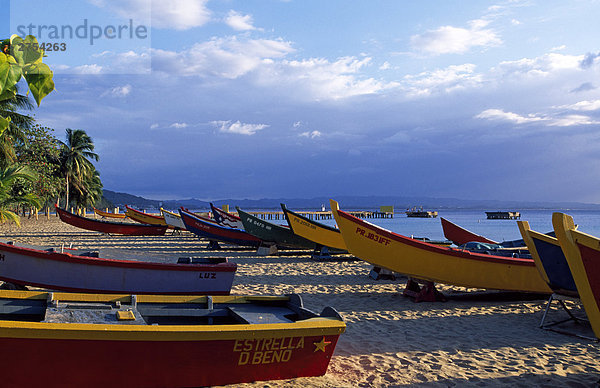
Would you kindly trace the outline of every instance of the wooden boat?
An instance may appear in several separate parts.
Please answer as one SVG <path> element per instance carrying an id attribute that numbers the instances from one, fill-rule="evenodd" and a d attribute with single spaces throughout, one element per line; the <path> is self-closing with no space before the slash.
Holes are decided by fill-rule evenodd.
<path id="1" fill-rule="evenodd" d="M 290 210 L 283 204 L 281 204 L 282 209 L 289 225 L 293 232 L 297 235 L 314 242 L 319 245 L 343 251 L 347 250 L 346 246 L 339 229 L 320 223 L 314 221 Z"/>
<path id="2" fill-rule="evenodd" d="M 185 230 L 185 226 L 182 220 L 180 215 L 177 213 L 171 212 L 162 208 L 160 208 L 162 214 L 165 222 L 167 226 L 174 229 L 178 229 Z"/>
<path id="3" fill-rule="evenodd" d="M 167 225 L 164 218 L 160 216 L 149 214 L 132 208 L 126 205 L 126 213 L 125 211 L 126 216 L 137 222 L 144 224 L 155 225 L 162 225 L 166 226 Z"/>
<path id="4" fill-rule="evenodd" d="M 106 233 L 129 235 L 164 235 L 167 229 L 166 225 L 150 225 L 96 220 L 76 215 L 63 209 L 56 207 L 56 211 L 62 221 L 69 224 L 77 227 L 83 229 Z"/>
<path id="5" fill-rule="evenodd" d="M 326 307 L 319 315 L 305 308 L 299 296 L 213 296 L 105 295 L 0 290 L 0 345 L 8 354 L 0 364 L 3 387 L 182 387 L 217 386 L 264 380 L 287 379 L 325 374 L 339 337 L 345 330 L 345 324 L 334 309 Z"/>
<path id="6" fill-rule="evenodd" d="M 565 295 L 573 297 L 578 297 L 577 289 L 567 261 L 557 238 L 552 236 L 531 230 L 528 221 L 517 221 L 520 232 L 523 238 L 540 274 L 554 292 L 561 295 Z"/>
<path id="7" fill-rule="evenodd" d="M 117 213 L 113 213 L 107 212 L 94 208 L 94 212 L 98 215 L 104 218 L 124 219 L 126 218 L 126 215 L 125 214 Z"/>
<path id="8" fill-rule="evenodd" d="M 240 217 L 225 211 L 216 207 L 211 203 L 210 204 L 211 210 L 213 215 L 214 221 L 220 225 L 238 229 L 243 230 L 244 228 L 243 224 Z"/>
<path id="9" fill-rule="evenodd" d="M 304 249 L 316 249 L 316 244 L 315 243 L 295 234 L 291 228 L 285 226 L 279 225 L 263 220 L 236 207 L 237 211 L 240 216 L 245 231 L 265 242 L 268 245 L 275 245 L 279 247 L 297 248 Z"/>
<path id="10" fill-rule="evenodd" d="M 43 287 L 56 290 L 109 293 L 125 293 L 148 294 L 154 293 L 175 294 L 229 294 L 237 266 L 228 262 L 196 264 L 176 264 L 105 258 L 98 257 L 100 253 L 96 251 L 80 252 L 33 249 L 4 243 L 0 243 L 0 280 L 23 286 Z"/>
<path id="11" fill-rule="evenodd" d="M 198 215 L 183 209 L 180 209 L 179 211 L 187 230 L 201 237 L 203 237 L 212 241 L 219 241 L 244 246 L 259 247 L 263 241 L 260 239 L 242 230 L 222 226 L 215 223 L 211 220 L 202 217 Z"/>
<path id="12" fill-rule="evenodd" d="M 551 293 L 551 290 L 536 269 L 533 259 L 527 259 L 495 256 L 435 245 L 415 240 L 392 232 L 355 217 L 340 210 L 336 201 L 331 200 L 331 208 L 349 252 L 359 258 L 378 266 L 419 279 L 467 287 L 545 293 Z"/>
<path id="13" fill-rule="evenodd" d="M 572 217 L 562 213 L 554 213 L 552 219 L 553 225 L 556 235 L 567 261 L 577 289 L 587 315 L 593 330 L 596 337 L 600 339 L 600 239 L 577 230 Z"/>
<path id="14" fill-rule="evenodd" d="M 479 242 L 493 244 L 500 244 L 495 241 L 474 233 L 468 230 L 463 228 L 456 224 L 442 217 L 441 218 L 441 222 L 444 235 L 447 239 L 453 242 L 459 246 L 465 244 L 469 242 Z"/>

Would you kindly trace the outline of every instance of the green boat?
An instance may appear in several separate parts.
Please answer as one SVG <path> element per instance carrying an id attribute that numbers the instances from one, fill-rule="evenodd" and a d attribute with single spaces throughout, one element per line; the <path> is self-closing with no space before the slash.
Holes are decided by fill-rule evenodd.
<path id="1" fill-rule="evenodd" d="M 316 243 L 313 242 L 297 235 L 287 226 L 279 225 L 263 220 L 253 215 L 243 211 L 238 207 L 236 207 L 246 232 L 262 240 L 268 244 L 275 245 L 278 247 L 308 249 L 316 250 Z"/>

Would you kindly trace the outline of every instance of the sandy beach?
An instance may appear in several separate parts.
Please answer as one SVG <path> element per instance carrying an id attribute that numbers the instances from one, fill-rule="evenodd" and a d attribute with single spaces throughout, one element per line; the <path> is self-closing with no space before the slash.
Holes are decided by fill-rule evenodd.
<path id="1" fill-rule="evenodd" d="M 340 339 L 326 375 L 321 377 L 251 383 L 240 385 L 246 387 L 373 387 L 386 386 L 469 387 L 494 386 L 584 387 L 597 386 L 600 379 L 600 345 L 596 342 L 540 329 L 539 325 L 547 298 L 438 285 L 438 289 L 450 298 L 447 302 L 429 302 L 415 303 L 401 294 L 407 278 L 392 280 L 374 280 L 368 276 L 371 266 L 348 255 L 329 262 L 312 261 L 309 252 L 293 251 L 271 256 L 258 256 L 253 250 L 231 250 L 207 251 L 205 242 L 188 233 L 155 237 L 108 236 L 71 227 L 53 216 L 49 219 L 23 219 L 21 228 L 11 225 L 0 225 L 2 239 L 28 244 L 58 247 L 62 244 L 82 249 L 119 250 L 125 258 L 174 262 L 178 257 L 195 256 L 225 256 L 238 266 L 231 294 L 300 294 L 309 309 L 319 312 L 326 306 L 331 306 L 341 313 L 348 327 Z M 562 319 L 567 315 L 555 304 L 549 314 L 549 320 Z M 582 313 L 580 306 L 570 301 L 569 306 Z"/>

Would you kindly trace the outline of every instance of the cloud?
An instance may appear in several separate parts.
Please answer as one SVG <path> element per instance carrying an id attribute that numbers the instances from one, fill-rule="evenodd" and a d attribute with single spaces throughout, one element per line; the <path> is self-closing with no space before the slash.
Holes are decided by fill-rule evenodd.
<path id="1" fill-rule="evenodd" d="M 587 116 L 581 115 L 549 116 L 545 116 L 537 114 L 530 114 L 526 116 L 520 115 L 512 112 L 508 112 L 498 109 L 488 109 L 475 116 L 475 118 L 484 119 L 492 121 L 502 121 L 512 123 L 517 125 L 538 122 L 544 122 L 547 126 L 562 127 L 567 127 L 583 125 L 594 125 L 600 123 Z"/>
<path id="2" fill-rule="evenodd" d="M 312 139 L 314 139 L 322 136 L 322 133 L 319 131 L 315 130 L 310 132 L 309 131 L 299 134 L 300 137 L 304 137 Z"/>
<path id="3" fill-rule="evenodd" d="M 333 61 L 323 58 L 313 58 L 297 60 L 287 60 L 286 56 L 296 51 L 290 42 L 279 39 L 253 39 L 233 36 L 224 38 L 214 38 L 208 41 L 195 44 L 190 49 L 178 52 L 157 49 L 153 51 L 153 70 L 180 75 L 237 79 L 244 76 L 256 85 L 287 93 L 293 89 L 299 98 L 317 100 L 332 100 L 375 93 L 398 86 L 396 82 L 384 83 L 373 78 L 360 77 L 362 70 L 370 64 L 371 58 L 343 57 Z"/>
<path id="4" fill-rule="evenodd" d="M 492 121 L 503 121 L 510 122 L 516 124 L 522 124 L 534 122 L 544 121 L 546 119 L 532 115 L 524 116 L 514 113 L 510 112 L 506 112 L 502 110 L 498 109 L 488 109 L 478 114 L 475 118 L 484 119 Z"/>
<path id="5" fill-rule="evenodd" d="M 153 129 L 151 130 L 159 128 L 159 124 L 158 123 L 153 123 L 150 127 L 150 129 Z"/>
<path id="6" fill-rule="evenodd" d="M 597 89 L 596 88 L 596 86 L 589 82 L 584 82 L 586 83 L 583 83 L 576 88 L 573 89 L 569 92 L 573 93 L 576 93 L 589 91 Z"/>
<path id="7" fill-rule="evenodd" d="M 582 59 L 580 64 L 582 68 L 586 69 L 591 67 L 595 64 L 596 59 L 600 57 L 600 53 L 587 53 L 583 59 Z"/>
<path id="8" fill-rule="evenodd" d="M 232 28 L 237 31 L 243 31 L 256 30 L 256 27 L 253 26 L 253 20 L 251 15 L 243 15 L 231 9 L 225 19 L 225 23 Z"/>
<path id="9" fill-rule="evenodd" d="M 502 41 L 498 35 L 493 30 L 486 28 L 489 22 L 481 19 L 469 21 L 469 28 L 462 28 L 450 26 L 443 26 L 436 29 L 427 31 L 422 34 L 412 36 L 410 40 L 412 46 L 414 50 L 430 55 L 455 54 L 461 54 L 467 52 L 473 48 L 480 47 L 484 48 L 501 45 Z"/>
<path id="10" fill-rule="evenodd" d="M 416 75 L 406 75 L 402 82 L 402 88 L 405 89 L 409 96 L 420 96 L 443 92 L 447 93 L 452 91 L 469 87 L 476 87 L 481 85 L 483 81 L 483 76 L 475 72 L 476 65 L 472 64 L 465 64 L 461 65 L 453 65 L 443 69 L 438 69 L 431 71 L 423 72 Z"/>
<path id="11" fill-rule="evenodd" d="M 101 97 L 109 96 L 114 97 L 124 97 L 130 94 L 132 90 L 132 86 L 129 84 L 121 86 L 117 86 L 106 91 L 107 92 L 102 93 Z"/>
<path id="12" fill-rule="evenodd" d="M 168 126 L 171 128 L 181 129 L 186 128 L 189 126 L 187 123 L 183 122 L 184 123 L 175 122 Z"/>
<path id="13" fill-rule="evenodd" d="M 555 118 L 550 121 L 548 125 L 551 126 L 566 127 L 584 125 L 595 125 L 600 123 L 599 121 L 596 121 L 587 116 L 581 115 L 568 115 L 561 117 Z"/>
<path id="14" fill-rule="evenodd" d="M 580 66 L 583 56 L 577 56 L 554 53 L 550 53 L 534 58 L 525 58 L 513 61 L 502 61 L 496 68 L 492 69 L 492 73 L 497 73 L 501 77 L 544 77 L 556 72 L 568 70 L 581 70 Z"/>
<path id="15" fill-rule="evenodd" d="M 229 121 L 212 121 L 211 124 L 218 128 L 220 132 L 227 133 L 231 133 L 247 135 L 254 135 L 258 131 L 269 127 L 269 125 L 263 124 L 252 124 L 242 123 L 239 121 L 233 122 Z"/>
<path id="16" fill-rule="evenodd" d="M 238 37 L 227 37 L 225 38 L 214 38 L 208 41 L 194 44 L 190 49 L 178 52 L 157 49 L 153 51 L 153 70 L 184 75 L 214 76 L 231 79 L 238 78 L 266 64 L 270 64 L 273 60 L 284 56 L 295 51 L 290 42 L 281 40 L 261 39 L 238 39 Z"/>
<path id="17" fill-rule="evenodd" d="M 559 108 L 563 108 L 578 111 L 591 111 L 600 110 L 600 100 L 594 100 L 590 101 L 581 101 L 574 104 L 568 105 L 564 105 L 557 107 Z"/>
<path id="18" fill-rule="evenodd" d="M 153 28 L 181 30 L 186 30 L 204 25 L 211 20 L 211 12 L 206 6 L 207 0 L 172 0 L 167 2 L 156 0 L 122 0 L 118 1 L 100 0 L 89 0 L 90 3 L 101 8 L 106 8 L 120 16 L 126 19 L 135 19 L 149 22 L 151 17 L 151 23 Z"/>

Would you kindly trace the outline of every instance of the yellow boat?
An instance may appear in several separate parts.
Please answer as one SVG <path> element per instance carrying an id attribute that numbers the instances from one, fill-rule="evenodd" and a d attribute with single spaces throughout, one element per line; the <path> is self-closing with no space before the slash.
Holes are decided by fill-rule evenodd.
<path id="1" fill-rule="evenodd" d="M 593 330 L 596 337 L 600 339 L 600 239 L 585 233 L 577 231 L 572 217 L 563 213 L 554 213 L 552 219 L 554 229 L 557 237 L 568 263 L 581 300 Z"/>
<path id="2" fill-rule="evenodd" d="M 163 225 L 167 226 L 165 219 L 161 216 L 154 215 L 139 211 L 132 208 L 126 205 L 126 210 L 125 215 L 131 219 L 135 221 L 143 224 L 158 225 Z"/>
<path id="3" fill-rule="evenodd" d="M 98 215 L 105 218 L 111 218 L 122 219 L 126 218 L 126 215 L 121 213 L 113 213 L 107 212 L 94 208 L 94 212 Z"/>
<path id="4" fill-rule="evenodd" d="M 322 224 L 289 210 L 284 204 L 280 204 L 290 227 L 294 233 L 306 239 L 316 243 L 322 246 L 337 249 L 343 251 L 347 250 L 346 245 L 339 230 L 339 229 Z"/>
<path id="5" fill-rule="evenodd" d="M 532 259 L 496 256 L 471 252 L 459 249 L 439 246 L 415 240 L 392 232 L 355 217 L 346 212 L 340 211 L 337 201 L 331 200 L 331 208 L 349 252 L 359 258 L 375 265 L 419 279 L 467 287 L 542 293 L 553 292 L 539 274 Z"/>

